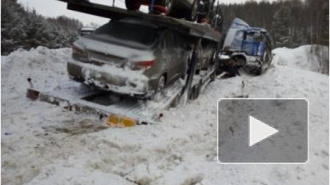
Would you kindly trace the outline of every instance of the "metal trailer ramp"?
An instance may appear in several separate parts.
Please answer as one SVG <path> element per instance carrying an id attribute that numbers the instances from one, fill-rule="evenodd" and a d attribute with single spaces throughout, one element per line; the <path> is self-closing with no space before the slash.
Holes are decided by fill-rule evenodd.
<path id="1" fill-rule="evenodd" d="M 183 85 L 178 81 L 167 88 L 164 94 L 159 94 L 159 98 L 156 97 L 155 100 L 141 100 L 126 96 L 113 94 L 113 93 L 105 91 L 93 90 L 77 82 L 70 81 L 63 83 L 59 86 L 49 89 L 44 89 L 28 88 L 27 95 L 30 99 L 42 101 L 57 105 L 71 111 L 77 112 L 81 112 L 98 116 L 102 122 L 105 122 L 111 126 L 126 127 L 142 124 L 148 124 L 156 122 L 163 116 L 162 111 L 168 108 L 173 104 L 177 104 Z"/>

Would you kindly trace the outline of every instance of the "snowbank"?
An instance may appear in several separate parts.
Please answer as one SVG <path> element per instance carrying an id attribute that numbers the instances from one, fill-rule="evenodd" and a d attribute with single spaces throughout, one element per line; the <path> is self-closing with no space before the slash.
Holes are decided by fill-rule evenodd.
<path id="1" fill-rule="evenodd" d="M 309 71 L 320 72 L 320 73 L 324 71 L 324 68 L 328 68 L 328 64 L 326 67 L 322 62 L 322 58 L 323 60 L 327 60 L 329 63 L 329 48 L 325 46 L 317 46 L 319 50 L 314 53 L 311 53 L 313 49 L 313 47 L 317 47 L 316 46 L 308 45 L 304 45 L 306 46 L 301 46 L 297 48 L 292 49 L 286 48 L 278 48 L 272 51 L 275 54 L 273 64 L 292 67 L 293 68 L 303 69 Z"/>
<path id="2" fill-rule="evenodd" d="M 29 51 L 17 51 L 5 58 L 6 62 L 2 64 L 2 184 L 48 185 L 59 184 L 63 185 L 82 184 L 150 184 L 154 185 L 163 184 L 183 185 L 194 184 L 204 185 L 223 184 L 273 184 L 277 185 L 290 184 L 328 184 L 328 161 L 329 157 L 328 142 L 328 112 L 329 108 L 328 101 L 328 76 L 306 70 L 305 65 L 307 57 L 301 50 L 277 49 L 274 64 L 263 76 L 254 77 L 245 76 L 222 80 L 217 80 L 209 85 L 199 99 L 190 103 L 186 106 L 164 111 L 164 116 L 161 123 L 124 129 L 116 128 L 109 128 L 99 123 L 97 119 L 84 115 L 77 115 L 55 106 L 40 102 L 32 102 L 24 97 L 27 85 L 26 78 L 31 76 L 35 86 L 50 85 L 54 86 L 62 80 L 68 79 L 65 68 L 65 63 L 70 57 L 70 49 L 50 50 L 42 47 Z M 247 95 L 251 97 L 269 97 L 308 98 L 310 105 L 310 158 L 308 164 L 304 165 L 221 165 L 216 162 L 216 102 L 219 98 L 240 96 Z M 301 61 L 304 65 L 297 63 L 292 64 L 291 61 Z M 242 81 L 246 86 L 242 90 Z M 303 71 L 296 66 L 304 67 Z"/>

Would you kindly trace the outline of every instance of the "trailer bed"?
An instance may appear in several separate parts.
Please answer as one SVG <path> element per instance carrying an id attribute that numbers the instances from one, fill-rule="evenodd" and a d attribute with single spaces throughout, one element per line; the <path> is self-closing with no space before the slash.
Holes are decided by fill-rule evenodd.
<path id="1" fill-rule="evenodd" d="M 178 81 L 167 88 L 163 94 L 159 94 L 154 100 L 142 100 L 126 96 L 114 94 L 110 92 L 91 89 L 77 82 L 71 81 L 59 83 L 62 84 L 55 88 L 45 89 L 29 88 L 27 96 L 32 99 L 46 102 L 57 105 L 71 111 L 80 112 L 97 115 L 102 120 L 114 126 L 128 126 L 121 123 L 112 123 L 114 119 L 119 119 L 123 118 L 135 123 L 131 126 L 138 124 L 147 124 L 157 122 L 162 116 L 162 111 L 170 107 L 177 99 L 180 95 L 183 85 L 180 81 Z"/>

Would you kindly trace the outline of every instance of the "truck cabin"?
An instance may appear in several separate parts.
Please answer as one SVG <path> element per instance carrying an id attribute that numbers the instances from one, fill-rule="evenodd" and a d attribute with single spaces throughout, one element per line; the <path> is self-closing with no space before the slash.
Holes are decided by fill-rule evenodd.
<path id="1" fill-rule="evenodd" d="M 243 52 L 248 55 L 253 56 L 263 56 L 266 49 L 267 48 L 272 48 L 272 42 L 270 37 L 266 30 L 261 28 L 245 28 L 243 29 L 231 29 L 228 33 L 224 48 L 225 51 L 238 52 Z"/>

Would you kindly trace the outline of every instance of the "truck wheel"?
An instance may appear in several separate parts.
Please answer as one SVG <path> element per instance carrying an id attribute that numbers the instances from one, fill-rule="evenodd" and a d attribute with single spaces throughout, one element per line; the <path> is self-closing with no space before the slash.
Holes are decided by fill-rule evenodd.
<path id="1" fill-rule="evenodd" d="M 241 66 L 239 67 L 244 67 L 246 64 L 247 63 L 245 58 L 241 57 L 235 57 L 234 60 L 236 61 L 236 65 Z"/>
<path id="2" fill-rule="evenodd" d="M 254 73 L 254 74 L 258 76 L 262 74 L 262 68 L 260 67 L 261 68 L 257 68 Z"/>
<path id="3" fill-rule="evenodd" d="M 191 8 L 190 17 L 188 18 L 189 20 L 194 22 L 195 21 L 196 21 L 198 17 L 199 1 L 201 0 L 194 0 L 194 1 Z"/>
<path id="4" fill-rule="evenodd" d="M 138 2 L 137 4 L 135 0 L 125 0 L 125 3 L 127 10 L 131 11 L 135 11 L 139 10 L 140 6 L 140 5 Z"/>

